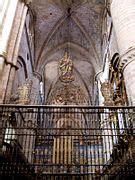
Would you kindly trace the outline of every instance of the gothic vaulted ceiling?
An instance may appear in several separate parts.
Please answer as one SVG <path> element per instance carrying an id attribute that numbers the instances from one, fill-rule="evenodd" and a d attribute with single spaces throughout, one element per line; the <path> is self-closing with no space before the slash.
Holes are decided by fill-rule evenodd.
<path id="1" fill-rule="evenodd" d="M 35 52 L 36 60 L 35 69 L 41 73 L 44 77 L 45 82 L 46 86 L 46 94 L 49 94 L 50 90 L 54 88 L 59 78 L 59 61 L 64 55 L 68 50 L 68 53 L 73 62 L 73 66 L 75 79 L 75 84 L 82 87 L 85 94 L 89 97 L 89 101 L 93 101 L 92 96 L 93 91 L 94 75 L 102 69 L 102 57 L 101 53 L 102 35 L 102 21 L 104 6 L 104 0 L 37 0 L 33 0 L 31 7 L 35 13 L 36 17 L 35 26 Z"/>

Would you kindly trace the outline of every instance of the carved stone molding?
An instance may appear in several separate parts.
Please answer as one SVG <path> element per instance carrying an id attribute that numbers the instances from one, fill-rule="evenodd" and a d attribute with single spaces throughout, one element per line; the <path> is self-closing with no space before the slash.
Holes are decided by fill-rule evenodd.
<path id="1" fill-rule="evenodd" d="M 40 80 L 38 81 L 41 81 L 42 77 L 40 73 L 34 71 L 33 76 L 34 74 L 34 78 L 35 77 Z"/>
<path id="2" fill-rule="evenodd" d="M 127 67 L 125 66 L 129 66 L 127 65 L 129 64 L 133 61 L 135 61 L 135 47 L 131 48 L 130 48 L 124 53 L 125 54 L 121 56 L 120 59 L 120 64 L 119 68 L 121 71 L 125 71 L 123 70 Z"/>

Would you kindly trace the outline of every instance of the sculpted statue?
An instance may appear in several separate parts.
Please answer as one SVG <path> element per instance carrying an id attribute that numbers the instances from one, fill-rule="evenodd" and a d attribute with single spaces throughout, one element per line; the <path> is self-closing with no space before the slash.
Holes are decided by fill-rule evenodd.
<path id="1" fill-rule="evenodd" d="M 64 82 L 74 81 L 72 80 L 74 80 L 73 73 L 73 62 L 72 61 L 68 56 L 66 52 L 64 56 L 60 61 L 59 63 L 60 75 L 60 80 Z"/>

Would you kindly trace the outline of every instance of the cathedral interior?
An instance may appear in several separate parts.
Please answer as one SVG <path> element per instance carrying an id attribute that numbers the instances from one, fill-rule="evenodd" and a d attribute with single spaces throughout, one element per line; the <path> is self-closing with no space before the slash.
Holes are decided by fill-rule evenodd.
<path id="1" fill-rule="evenodd" d="M 0 142 L 0 179 L 11 180 L 109 180 L 125 180 L 135 177 L 135 88 L 135 0 L 37 0 L 0 0 L 1 15 L 0 34 Z"/>

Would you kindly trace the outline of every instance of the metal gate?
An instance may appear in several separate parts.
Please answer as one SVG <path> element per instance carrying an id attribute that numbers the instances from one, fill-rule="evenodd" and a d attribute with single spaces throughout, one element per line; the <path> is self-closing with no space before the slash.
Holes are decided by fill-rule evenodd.
<path id="1" fill-rule="evenodd" d="M 134 165 L 134 131 L 133 127 L 134 113 L 134 108 L 124 107 L 93 107 L 67 106 L 63 107 L 45 106 L 23 106 L 1 105 L 0 110 L 1 119 L 0 128 L 0 142 L 1 146 L 0 165 L 0 177 L 3 179 L 23 179 L 60 180 L 70 180 L 113 179 L 121 179 L 133 177 L 135 172 Z"/>

